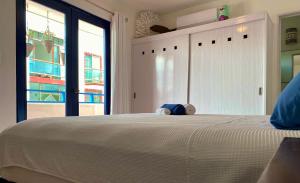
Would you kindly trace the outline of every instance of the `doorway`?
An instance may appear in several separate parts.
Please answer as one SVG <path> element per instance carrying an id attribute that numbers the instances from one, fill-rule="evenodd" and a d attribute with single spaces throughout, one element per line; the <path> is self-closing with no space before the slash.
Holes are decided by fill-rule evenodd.
<path id="1" fill-rule="evenodd" d="M 297 14 L 293 14 L 280 17 L 281 33 L 280 37 L 281 37 L 280 63 L 281 65 L 281 89 L 283 90 L 287 85 L 298 73 L 299 66 L 300 44 L 300 15 L 298 12 Z"/>

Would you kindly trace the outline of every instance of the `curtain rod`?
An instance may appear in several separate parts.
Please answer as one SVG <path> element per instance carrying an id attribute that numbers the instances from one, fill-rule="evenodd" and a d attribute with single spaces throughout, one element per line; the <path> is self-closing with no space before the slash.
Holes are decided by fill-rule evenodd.
<path id="1" fill-rule="evenodd" d="M 113 15 L 114 15 L 114 12 L 111 11 L 107 9 L 102 7 L 95 3 L 89 0 L 87 0 L 85 1 L 105 11 Z"/>

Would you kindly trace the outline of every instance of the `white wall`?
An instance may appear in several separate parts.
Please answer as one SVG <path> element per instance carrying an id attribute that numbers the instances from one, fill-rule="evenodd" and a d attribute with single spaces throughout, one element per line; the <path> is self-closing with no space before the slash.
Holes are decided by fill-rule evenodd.
<path id="1" fill-rule="evenodd" d="M 1 0 L 0 13 L 0 131 L 6 127 L 10 125 L 15 123 L 16 119 L 16 58 L 16 36 L 15 38 L 16 32 L 16 27 L 15 22 L 16 18 L 15 7 L 15 0 Z"/>
<path id="2" fill-rule="evenodd" d="M 0 13 L 0 132 L 7 127 L 16 123 L 16 22 L 15 24 L 16 16 L 16 4 L 15 0 L 1 0 Z M 134 32 L 135 17 L 136 11 L 132 8 L 120 3 L 116 0 L 98 0 L 95 1 L 98 5 L 103 6 L 111 11 L 117 11 L 123 14 L 128 17 L 128 26 L 127 31 L 129 35 L 128 41 L 129 53 L 131 52 L 131 38 L 133 38 Z M 81 0 L 64 0 L 69 3 L 92 13 L 103 18 L 108 20 L 111 18 L 109 14 L 102 10 L 85 1 Z"/>
<path id="3" fill-rule="evenodd" d="M 100 9 L 92 4 L 88 2 L 85 0 L 62 0 L 64 1 L 79 8 L 102 18 L 110 21 L 112 15 L 108 12 L 102 9 Z M 99 3 L 98 1 L 99 6 L 107 8 L 110 10 L 112 10 L 108 7 L 103 5 L 103 2 L 102 4 L 100 0 Z"/>
<path id="4" fill-rule="evenodd" d="M 178 16 L 187 14 L 198 11 L 221 6 L 225 4 L 229 4 L 230 8 L 231 17 L 236 17 L 257 12 L 267 11 L 274 23 L 278 24 L 278 16 L 288 13 L 295 12 L 300 12 L 300 4 L 299 0 L 217 0 L 208 3 L 202 4 L 197 5 L 190 8 L 185 9 L 167 14 L 161 15 L 161 23 L 171 28 L 174 28 L 176 24 L 176 17 Z"/>

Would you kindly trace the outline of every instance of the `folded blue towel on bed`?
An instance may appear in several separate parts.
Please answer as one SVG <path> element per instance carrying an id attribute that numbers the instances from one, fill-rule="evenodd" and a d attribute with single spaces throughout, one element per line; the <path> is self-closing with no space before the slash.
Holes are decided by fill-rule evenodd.
<path id="1" fill-rule="evenodd" d="M 171 111 L 171 115 L 184 115 L 186 114 L 185 109 L 185 107 L 183 105 L 179 104 L 165 104 L 161 106 L 161 108 L 165 108 L 170 110 Z"/>

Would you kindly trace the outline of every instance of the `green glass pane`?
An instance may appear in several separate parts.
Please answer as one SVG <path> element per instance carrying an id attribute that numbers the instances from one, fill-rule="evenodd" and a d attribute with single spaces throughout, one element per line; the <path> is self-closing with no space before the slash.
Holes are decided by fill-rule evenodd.
<path id="1" fill-rule="evenodd" d="M 54 63 L 59 64 L 60 64 L 60 48 L 58 46 L 54 46 Z"/>
<path id="2" fill-rule="evenodd" d="M 90 95 L 85 95 L 85 102 L 92 102 L 92 99 Z"/>
<path id="3" fill-rule="evenodd" d="M 40 84 L 38 83 L 30 83 L 30 89 L 35 90 L 39 90 L 40 88 Z"/>
<path id="4" fill-rule="evenodd" d="M 40 93 L 38 92 L 30 92 L 29 97 L 30 97 L 30 101 L 40 101 Z"/>
<path id="5" fill-rule="evenodd" d="M 96 82 L 100 82 L 100 71 L 98 70 L 93 70 L 92 75 L 92 80 Z"/>
<path id="6" fill-rule="evenodd" d="M 59 94 L 52 94 L 46 93 L 42 93 L 41 95 L 41 99 L 42 101 L 53 102 L 58 102 L 59 100 Z"/>
<path id="7" fill-rule="evenodd" d="M 87 69 L 91 69 L 92 67 L 92 56 L 85 55 L 87 56 L 83 57 L 85 58 L 85 68 Z"/>
<path id="8" fill-rule="evenodd" d="M 63 85 L 59 85 L 58 88 L 59 91 L 65 91 L 65 86 Z"/>
<path id="9" fill-rule="evenodd" d="M 34 59 L 50 62 L 52 62 L 52 52 L 48 53 L 42 41 L 40 41 L 34 40 L 33 43 L 35 47 L 35 50 L 34 48 L 32 56 Z"/>
<path id="10" fill-rule="evenodd" d="M 101 102 L 101 97 L 99 96 L 95 96 L 94 98 L 94 102 L 99 103 Z"/>
<path id="11" fill-rule="evenodd" d="M 58 91 L 58 89 L 59 85 L 47 84 L 41 84 L 41 89 L 43 90 Z"/>
<path id="12" fill-rule="evenodd" d="M 92 70 L 86 70 L 85 73 L 85 80 L 92 80 L 93 76 L 92 75 Z"/>

